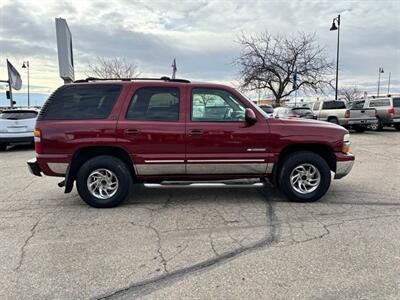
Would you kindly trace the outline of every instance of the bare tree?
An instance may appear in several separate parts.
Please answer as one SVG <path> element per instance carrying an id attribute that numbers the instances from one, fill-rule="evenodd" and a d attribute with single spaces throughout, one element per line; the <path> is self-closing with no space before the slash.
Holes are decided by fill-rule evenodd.
<path id="1" fill-rule="evenodd" d="M 352 87 L 346 87 L 340 88 L 338 94 L 348 102 L 356 100 L 360 98 L 362 94 L 361 90 L 358 87 L 354 86 Z"/>
<path id="2" fill-rule="evenodd" d="M 88 69 L 86 72 L 86 76 L 90 77 L 103 78 L 101 79 L 110 78 L 128 78 L 139 77 L 140 73 L 136 64 L 132 63 L 128 63 L 125 58 L 121 57 L 108 58 L 102 57 L 98 57 L 95 63 L 88 63 Z"/>
<path id="3" fill-rule="evenodd" d="M 267 89 L 271 91 L 275 98 L 278 106 L 281 99 L 288 96 L 298 89 L 305 91 L 322 92 L 326 87 L 332 84 L 326 79 L 333 71 L 333 63 L 328 60 L 325 54 L 325 49 L 317 44 L 315 34 L 310 35 L 302 33 L 294 37 L 286 37 L 279 35 L 273 36 L 267 32 L 256 36 L 246 36 L 242 34 L 238 41 L 243 49 L 240 56 L 235 59 L 234 63 L 239 66 L 242 83 L 241 84 L 243 89 L 252 91 L 260 89 Z M 293 76 L 297 68 L 297 86 L 293 87 Z"/>

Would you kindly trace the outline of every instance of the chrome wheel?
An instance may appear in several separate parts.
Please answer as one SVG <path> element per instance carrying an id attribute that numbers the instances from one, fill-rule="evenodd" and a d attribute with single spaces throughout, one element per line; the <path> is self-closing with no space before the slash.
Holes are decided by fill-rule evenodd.
<path id="1" fill-rule="evenodd" d="M 297 192 L 301 194 L 307 194 L 315 191 L 318 187 L 321 181 L 321 176 L 319 170 L 315 166 L 311 164 L 306 163 L 298 166 L 293 169 L 290 175 L 290 183 L 293 189 Z"/>
<path id="2" fill-rule="evenodd" d="M 101 168 L 103 169 L 97 169 L 90 174 L 87 179 L 87 187 L 89 191 L 94 197 L 105 200 L 110 198 L 114 196 L 117 191 L 119 186 L 119 182 L 117 176 L 111 171 L 107 169 Z"/>

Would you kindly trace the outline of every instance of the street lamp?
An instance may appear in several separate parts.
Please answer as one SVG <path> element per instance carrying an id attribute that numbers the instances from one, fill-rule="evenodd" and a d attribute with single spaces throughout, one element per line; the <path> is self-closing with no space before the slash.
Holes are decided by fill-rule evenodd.
<path id="1" fill-rule="evenodd" d="M 29 61 L 24 61 L 22 67 L 22 68 L 26 68 L 27 70 L 27 75 L 28 91 L 28 109 L 30 106 L 30 91 L 29 76 Z"/>
<path id="2" fill-rule="evenodd" d="M 339 45 L 340 27 L 340 14 L 335 18 L 333 19 L 331 29 L 330 27 L 330 31 L 334 31 L 336 30 L 338 31 L 337 40 L 337 50 L 336 67 L 336 77 L 335 96 L 335 100 L 339 99 L 338 98 L 338 77 L 339 59 Z"/>
<path id="3" fill-rule="evenodd" d="M 381 73 L 384 73 L 384 71 L 382 67 L 379 67 L 378 76 L 378 88 L 377 97 L 379 97 L 380 89 L 380 79 Z"/>

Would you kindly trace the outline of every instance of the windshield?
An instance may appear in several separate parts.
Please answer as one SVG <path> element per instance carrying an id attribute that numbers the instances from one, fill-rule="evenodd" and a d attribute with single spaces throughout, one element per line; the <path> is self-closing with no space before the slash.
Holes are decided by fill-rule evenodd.
<path id="1" fill-rule="evenodd" d="M 0 114 L 0 119 L 16 120 L 31 119 L 36 118 L 37 114 L 36 112 L 32 111 L 22 111 L 18 112 L 14 111 L 7 111 Z"/>
<path id="2" fill-rule="evenodd" d="M 247 97 L 242 94 L 241 95 L 245 98 L 246 98 L 252 107 L 253 108 L 256 110 L 266 118 L 266 119 L 271 118 L 264 110 L 257 105 L 252 102 L 252 100 L 251 100 Z"/>
<path id="3" fill-rule="evenodd" d="M 267 113 L 273 113 L 273 111 L 274 111 L 272 107 L 268 106 L 261 106 L 261 109 L 265 111 Z"/>

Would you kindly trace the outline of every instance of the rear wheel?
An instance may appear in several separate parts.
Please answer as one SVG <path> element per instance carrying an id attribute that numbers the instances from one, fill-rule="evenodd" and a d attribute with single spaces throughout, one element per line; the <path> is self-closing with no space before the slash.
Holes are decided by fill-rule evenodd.
<path id="1" fill-rule="evenodd" d="M 378 119 L 378 121 L 376 125 L 376 131 L 382 131 L 383 129 L 383 125 L 380 119 Z"/>
<path id="2" fill-rule="evenodd" d="M 92 158 L 85 162 L 79 170 L 76 179 L 78 192 L 82 199 L 90 206 L 98 208 L 106 208 L 118 206 L 121 203 L 129 196 L 132 184 L 132 180 L 130 172 L 126 164 L 119 159 L 112 156 L 103 155 Z"/>
<path id="3" fill-rule="evenodd" d="M 396 130 L 400 131 L 400 124 L 395 124 L 394 126 Z"/>
<path id="4" fill-rule="evenodd" d="M 0 151 L 5 151 L 7 147 L 7 144 L 0 144 Z"/>
<path id="5" fill-rule="evenodd" d="M 292 202 L 311 202 L 319 200 L 327 191 L 330 185 L 331 179 L 330 169 L 326 161 L 321 157 L 313 152 L 305 151 L 294 153 L 285 158 L 282 164 L 279 175 L 279 188 Z"/>

